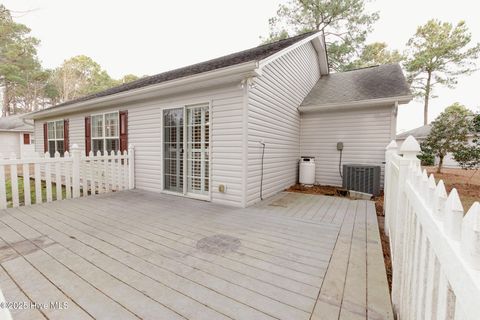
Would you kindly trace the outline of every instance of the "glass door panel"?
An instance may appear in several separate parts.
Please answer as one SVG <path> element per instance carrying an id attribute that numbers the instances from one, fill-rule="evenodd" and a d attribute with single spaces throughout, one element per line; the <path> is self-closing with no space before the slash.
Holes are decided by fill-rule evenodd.
<path id="1" fill-rule="evenodd" d="M 187 114 L 187 138 L 186 142 L 187 146 L 187 182 L 187 193 L 199 194 L 200 195 L 209 195 L 209 109 L 208 105 L 202 105 L 200 106 L 190 106 L 186 108 Z"/>
<path id="2" fill-rule="evenodd" d="M 163 133 L 163 142 L 164 146 L 163 150 L 164 154 L 163 158 L 164 164 L 164 189 L 166 190 L 183 193 L 184 179 L 183 171 L 184 155 L 183 156 L 184 148 L 184 108 L 177 108 L 175 109 L 168 109 L 163 111 L 163 122 L 164 126 Z"/>

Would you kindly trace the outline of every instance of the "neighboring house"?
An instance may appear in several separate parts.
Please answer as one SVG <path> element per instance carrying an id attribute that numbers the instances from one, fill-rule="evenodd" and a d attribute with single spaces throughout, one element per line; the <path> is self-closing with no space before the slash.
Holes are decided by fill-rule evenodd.
<path id="1" fill-rule="evenodd" d="M 139 189 L 176 194 L 239 207 L 248 206 L 260 200 L 260 189 L 262 185 L 263 197 L 268 197 L 296 183 L 298 172 L 298 161 L 301 155 L 314 155 L 317 159 L 318 167 L 316 174 L 316 183 L 342 185 L 338 170 L 339 153 L 336 149 L 337 142 L 344 142 L 343 158 L 345 163 L 368 163 L 380 165 L 384 162 L 384 148 L 395 135 L 397 105 L 411 100 L 410 92 L 399 65 L 389 65 L 336 74 L 329 74 L 324 39 L 320 33 L 309 33 L 145 78 L 28 115 L 35 121 L 36 150 L 62 153 L 76 143 L 86 152 L 125 150 L 130 143 L 135 147 L 135 186 Z"/>
<path id="2" fill-rule="evenodd" d="M 396 138 L 397 145 L 400 147 L 407 137 L 411 135 L 421 144 L 427 137 L 429 135 L 431 128 L 431 124 L 427 124 L 420 127 L 403 132 L 397 135 Z"/>
<path id="3" fill-rule="evenodd" d="M 401 133 L 396 136 L 396 141 L 399 148 L 404 140 L 410 135 L 416 138 L 417 141 L 421 144 L 426 138 L 429 134 L 432 126 L 429 124 Z M 458 163 L 454 158 L 453 153 L 448 153 L 444 158 L 443 165 L 444 167 L 457 168 L 461 166 Z M 436 158 L 435 156 L 434 165 L 437 165 L 439 160 L 437 156 Z M 468 137 L 469 143 L 472 143 L 473 136 Z"/>
<path id="4" fill-rule="evenodd" d="M 23 119 L 18 116 L 12 116 L 8 117 L 0 117 L 0 158 L 10 158 L 14 155 L 17 158 L 23 158 L 35 156 L 33 132 L 34 130 L 33 122 Z"/>

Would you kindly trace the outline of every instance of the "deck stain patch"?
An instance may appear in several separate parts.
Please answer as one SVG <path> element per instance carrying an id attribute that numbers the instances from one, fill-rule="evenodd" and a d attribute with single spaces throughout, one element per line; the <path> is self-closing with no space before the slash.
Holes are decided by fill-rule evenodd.
<path id="1" fill-rule="evenodd" d="M 196 248 L 201 251 L 207 253 L 211 254 L 222 255 L 231 252 L 236 252 L 241 245 L 240 239 L 228 235 L 220 234 L 216 234 L 218 235 L 209 236 L 201 239 L 197 241 Z"/>

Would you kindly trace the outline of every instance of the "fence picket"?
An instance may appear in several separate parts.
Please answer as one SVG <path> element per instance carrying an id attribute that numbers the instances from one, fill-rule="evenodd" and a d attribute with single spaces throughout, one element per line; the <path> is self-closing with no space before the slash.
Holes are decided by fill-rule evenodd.
<path id="1" fill-rule="evenodd" d="M 445 208 L 444 225 L 444 229 L 446 233 L 451 239 L 456 240 L 460 240 L 461 236 L 461 231 L 462 221 L 464 213 L 463 208 L 457 191 L 454 187 L 450 193 L 447 199 Z"/>
<path id="2" fill-rule="evenodd" d="M 82 181 L 82 196 L 84 196 L 84 197 L 88 195 L 88 172 L 89 172 L 88 168 L 88 164 L 87 160 L 84 159 L 82 163 L 83 164 L 80 172 Z"/>
<path id="3" fill-rule="evenodd" d="M 417 292 L 417 300 L 416 298 L 417 303 L 416 318 L 419 319 L 425 319 L 424 314 L 425 316 L 425 301 L 426 303 L 425 291 L 427 284 L 428 252 L 429 248 L 429 244 L 428 239 L 425 233 L 426 232 L 422 232 L 421 239 L 421 248 L 419 264 L 418 277 Z"/>
<path id="4" fill-rule="evenodd" d="M 96 193 L 95 169 L 94 156 L 93 151 L 90 151 L 89 156 L 89 169 L 90 185 L 90 189 L 91 195 L 95 195 Z"/>
<path id="5" fill-rule="evenodd" d="M 0 164 L 0 209 L 6 209 L 7 207 L 6 187 L 5 171 L 4 167 L 5 166 Z"/>
<path id="6" fill-rule="evenodd" d="M 399 153 L 403 156 L 391 151 L 386 150 L 385 185 L 385 217 L 389 231 L 393 270 L 392 300 L 397 319 L 462 319 L 475 320 L 480 319 L 480 309 L 478 305 L 480 298 L 480 224 L 480 204 L 475 202 L 465 216 L 458 192 L 454 189 L 447 195 L 443 181 L 436 182 L 433 174 L 428 176 L 426 170 L 422 170 L 415 155 L 421 150 L 414 138 L 410 136 L 403 143 Z"/>
<path id="7" fill-rule="evenodd" d="M 45 173 L 46 193 L 46 201 L 48 202 L 52 202 L 52 191 L 51 172 L 51 162 L 45 162 Z M 47 151 L 45 154 L 45 158 L 50 159 L 50 155 Z"/>
<path id="8" fill-rule="evenodd" d="M 24 202 L 26 206 L 31 205 L 31 199 L 30 180 L 30 168 L 29 164 L 25 163 L 24 162 L 22 169 L 23 178 L 24 196 Z"/>
<path id="9" fill-rule="evenodd" d="M 444 184 L 443 180 L 440 180 L 435 190 L 436 200 L 433 207 L 434 217 L 442 221 L 443 221 L 445 213 L 445 205 L 447 198 L 447 193 Z"/>
<path id="10" fill-rule="evenodd" d="M 41 179 L 41 175 L 40 164 L 37 162 L 35 162 L 34 167 L 35 190 L 35 203 L 38 204 L 42 203 L 42 194 Z"/>
<path id="11" fill-rule="evenodd" d="M 110 170 L 109 161 L 110 157 L 108 152 L 105 152 L 103 164 L 104 180 L 105 192 L 107 192 L 107 193 L 111 191 L 110 182 Z"/>
<path id="12" fill-rule="evenodd" d="M 17 164 L 11 164 L 10 167 L 11 183 L 12 201 L 12 205 L 15 209 L 15 207 L 19 207 L 19 192 L 18 179 Z M 15 159 L 16 157 L 13 153 L 11 159 Z"/>
<path id="13" fill-rule="evenodd" d="M 429 243 L 427 253 L 427 269 L 426 273 L 427 279 L 426 278 L 425 297 L 425 310 L 424 319 L 435 319 L 433 312 L 433 310 L 436 305 L 436 295 L 434 291 L 436 290 L 436 276 L 438 273 L 437 266 L 438 268 L 438 263 L 436 260 L 434 253 L 430 244 Z"/>
<path id="14" fill-rule="evenodd" d="M 65 164 L 64 168 L 64 173 L 63 173 L 65 184 L 65 188 L 66 192 L 65 193 L 65 198 L 69 200 L 72 196 L 71 183 L 71 173 L 72 175 L 71 162 L 67 161 L 63 163 Z M 64 155 L 65 160 L 66 159 L 70 159 L 70 154 L 67 150 Z"/>
<path id="15" fill-rule="evenodd" d="M 56 195 L 56 199 L 54 200 L 62 200 L 62 184 L 61 167 L 61 163 L 60 161 L 56 161 L 55 164 L 55 177 Z M 55 159 L 60 159 L 60 154 L 57 150 L 55 153 Z"/>
<path id="16" fill-rule="evenodd" d="M 117 151 L 116 156 L 116 169 L 115 167 L 116 172 L 118 185 L 118 189 L 116 190 L 123 190 L 122 188 L 123 182 L 122 169 L 121 171 L 122 161 L 122 155 L 120 151 Z"/>
<path id="17" fill-rule="evenodd" d="M 103 170 L 104 166 L 103 162 L 104 158 L 101 152 L 97 150 L 96 161 L 96 172 L 98 184 L 98 192 L 99 194 L 104 193 L 104 189 L 105 181 L 104 174 L 105 174 Z"/>
<path id="18" fill-rule="evenodd" d="M 465 259 L 470 265 L 474 270 L 480 270 L 480 204 L 476 201 L 471 207 L 463 219 L 462 224 L 462 228 L 461 247 L 463 251 L 463 255 Z"/>
<path id="19" fill-rule="evenodd" d="M 428 194 L 427 192 L 428 198 L 428 205 L 432 207 L 432 209 L 435 205 L 436 200 L 435 195 L 435 191 L 437 186 L 433 174 L 430 174 L 429 178 L 428 179 Z"/>
<path id="20" fill-rule="evenodd" d="M 128 159 L 128 155 L 126 150 L 124 150 L 123 155 L 123 167 L 122 165 L 123 173 L 122 171 L 123 177 L 123 186 L 122 190 L 127 190 L 129 185 L 129 181 L 128 176 L 129 172 Z"/>
<path id="21" fill-rule="evenodd" d="M 110 173 L 111 185 L 112 190 L 117 190 L 116 181 L 115 160 L 115 152 L 112 150 L 110 153 L 110 160 L 109 169 Z"/>

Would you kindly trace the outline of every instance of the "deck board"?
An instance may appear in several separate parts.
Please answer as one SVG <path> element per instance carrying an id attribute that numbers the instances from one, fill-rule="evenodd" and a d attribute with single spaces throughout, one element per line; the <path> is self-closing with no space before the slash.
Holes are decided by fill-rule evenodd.
<path id="1" fill-rule="evenodd" d="M 8 301 L 31 301 L 56 300 L 70 302 L 67 310 L 29 310 L 11 312 L 14 319 L 60 318 L 189 319 L 390 319 L 391 306 L 385 279 L 376 276 L 368 271 L 382 272 L 383 263 L 373 203 L 325 196 L 282 193 L 249 208 L 239 209 L 174 196 L 137 191 L 129 191 L 0 211 L 0 288 Z M 197 246 L 201 241 L 220 236 L 227 236 L 239 245 L 230 250 L 216 252 L 208 250 L 224 249 L 218 242 L 206 251 Z"/>

